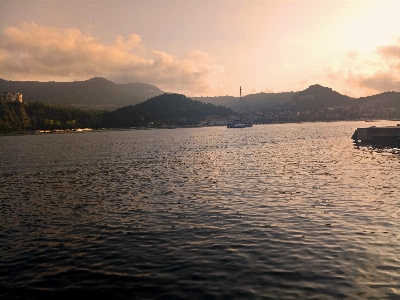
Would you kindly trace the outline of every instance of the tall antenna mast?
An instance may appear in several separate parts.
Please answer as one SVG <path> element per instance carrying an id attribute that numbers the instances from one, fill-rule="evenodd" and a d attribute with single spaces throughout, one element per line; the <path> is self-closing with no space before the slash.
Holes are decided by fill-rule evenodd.
<path id="1" fill-rule="evenodd" d="M 242 105 L 241 94 L 242 90 L 240 85 L 240 99 L 241 111 L 240 118 L 242 121 Z"/>

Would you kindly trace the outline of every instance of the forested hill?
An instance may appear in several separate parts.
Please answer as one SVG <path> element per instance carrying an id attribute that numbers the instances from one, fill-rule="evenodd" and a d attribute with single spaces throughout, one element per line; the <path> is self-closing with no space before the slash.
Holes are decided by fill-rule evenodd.
<path id="1" fill-rule="evenodd" d="M 9 81 L 0 79 L 0 92 L 23 93 L 23 102 L 41 102 L 58 104 L 63 105 L 72 105 L 76 107 L 87 109 L 91 108 L 112 110 L 124 106 L 136 104 L 163 93 L 160 89 L 153 85 L 142 83 L 116 84 L 104 78 L 97 77 L 85 81 L 63 82 L 48 82 L 26 81 Z"/>
<path id="2" fill-rule="evenodd" d="M 0 100 L 0 132 L 8 132 L 24 130 L 59 129 L 69 129 L 87 127 L 98 128 L 147 127 L 150 122 L 155 126 L 170 125 L 186 126 L 184 125 L 197 125 L 208 116 L 228 117 L 229 115 L 234 114 L 232 110 L 222 106 L 217 106 L 190 99 L 183 95 L 175 94 L 163 94 L 133 106 L 124 107 L 111 112 L 107 111 L 91 110 L 84 110 L 69 106 L 37 102 L 31 103 L 7 102 Z"/>
<path id="3" fill-rule="evenodd" d="M 214 116 L 227 117 L 235 113 L 231 109 L 218 105 L 208 104 L 195 100 L 190 99 L 183 95 L 179 94 L 170 94 L 166 93 L 141 103 L 131 106 L 121 108 L 111 112 L 104 113 L 102 121 L 110 127 L 122 127 L 145 126 L 152 122 L 155 126 L 166 125 L 195 125 L 204 120 L 208 116 Z"/>
<path id="4" fill-rule="evenodd" d="M 94 127 L 100 123 L 102 111 L 94 110 L 84 110 L 69 106 L 64 106 L 53 104 L 37 102 L 31 103 L 7 102 L 0 100 L 0 132 L 4 133 L 16 131 L 55 129 L 71 129 L 87 127 Z"/>
<path id="5" fill-rule="evenodd" d="M 253 113 L 260 111 L 264 111 L 272 108 L 278 105 L 281 105 L 290 101 L 292 97 L 297 93 L 294 92 L 268 93 L 261 92 L 263 93 L 249 94 L 242 97 L 246 101 L 249 111 Z M 236 112 L 240 112 L 241 108 L 239 97 L 229 96 L 222 96 L 210 97 L 190 97 L 194 100 L 205 101 L 203 102 L 211 103 L 217 105 L 221 105 L 230 108 Z"/>
<path id="6" fill-rule="evenodd" d="M 322 108 L 326 107 L 345 106 L 349 106 L 359 104 L 359 101 L 356 99 L 339 93 L 335 91 L 330 88 L 316 84 L 310 86 L 310 87 L 293 95 L 290 101 L 285 103 L 280 106 L 292 111 L 302 111 L 313 110 Z"/>

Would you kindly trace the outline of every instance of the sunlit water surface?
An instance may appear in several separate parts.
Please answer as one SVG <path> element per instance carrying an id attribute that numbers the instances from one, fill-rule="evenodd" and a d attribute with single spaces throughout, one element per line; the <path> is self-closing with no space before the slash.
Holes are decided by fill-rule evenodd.
<path id="1" fill-rule="evenodd" d="M 193 129 L 116 131 L 0 137 L 0 226 L 0 298 L 8 299 L 68 296 L 89 299 L 104 296 L 115 299 L 256 299 L 292 298 L 337 299 L 400 298 L 400 194 L 399 187 L 400 155 L 390 150 L 378 150 L 354 146 L 350 138 L 355 128 L 371 125 L 363 122 L 339 122 L 271 125 L 261 125 L 243 129 L 230 129 L 219 127 Z M 381 122 L 373 125 L 393 125 L 393 122 Z"/>

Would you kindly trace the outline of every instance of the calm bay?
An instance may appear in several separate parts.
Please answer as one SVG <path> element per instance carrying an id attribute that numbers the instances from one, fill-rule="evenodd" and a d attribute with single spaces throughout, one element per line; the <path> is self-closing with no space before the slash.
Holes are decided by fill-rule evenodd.
<path id="1" fill-rule="evenodd" d="M 116 299 L 332 299 L 400 298 L 400 292 L 400 155 L 389 148 L 380 150 L 354 146 L 350 137 L 356 128 L 370 126 L 364 122 L 317 123 L 257 125 L 251 128 L 233 129 L 219 127 L 91 132 L 0 137 L 0 227 L 0 299 L 38 299 L 65 296 L 89 299 L 105 296 Z M 394 121 L 378 121 L 375 126 L 396 125 Z"/>

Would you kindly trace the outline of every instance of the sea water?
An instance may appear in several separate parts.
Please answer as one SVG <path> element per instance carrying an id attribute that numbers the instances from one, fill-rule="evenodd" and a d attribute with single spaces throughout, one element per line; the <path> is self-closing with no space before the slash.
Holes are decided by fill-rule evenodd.
<path id="1" fill-rule="evenodd" d="M 251 128 L 235 129 L 216 127 L 181 129 L 113 131 L 0 137 L 0 248 L 0 299 L 34 299 L 68 297 L 94 299 L 102 296 L 115 299 L 335 299 L 400 298 L 400 155 L 392 149 L 377 149 L 355 146 L 350 138 L 355 129 L 369 124 L 362 122 L 318 123 L 258 125 Z M 373 125 L 395 125 L 387 120 Z"/>

